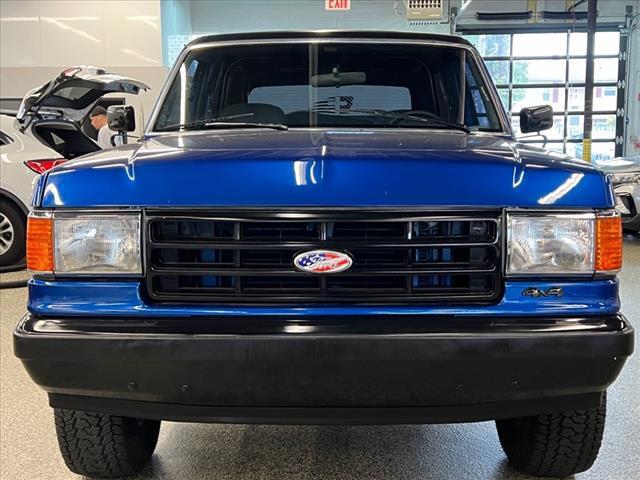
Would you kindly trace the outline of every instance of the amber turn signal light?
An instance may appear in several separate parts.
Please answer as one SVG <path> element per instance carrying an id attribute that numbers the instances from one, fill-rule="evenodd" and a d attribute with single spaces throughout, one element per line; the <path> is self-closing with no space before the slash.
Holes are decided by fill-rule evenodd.
<path id="1" fill-rule="evenodd" d="M 621 269 L 622 265 L 622 225 L 620 216 L 612 217 L 598 217 L 596 220 L 596 261 L 595 270 L 599 272 L 608 271 L 617 271 Z"/>
<path id="2" fill-rule="evenodd" d="M 54 267 L 53 242 L 53 221 L 51 217 L 39 216 L 32 215 L 28 219 L 27 226 L 26 261 L 28 269 L 35 272 L 52 272 Z"/>

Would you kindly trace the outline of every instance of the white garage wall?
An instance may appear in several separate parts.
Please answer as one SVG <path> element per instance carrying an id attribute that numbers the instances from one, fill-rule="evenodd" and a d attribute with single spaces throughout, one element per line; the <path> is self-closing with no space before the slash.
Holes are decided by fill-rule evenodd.
<path id="1" fill-rule="evenodd" d="M 350 11 L 326 11 L 325 0 L 212 0 L 206 1 L 162 0 L 163 26 L 169 38 L 165 50 L 165 63 L 171 64 L 179 52 L 181 46 L 193 36 L 209 34 L 266 31 L 331 29 L 410 31 L 427 31 L 443 33 L 450 33 L 448 21 L 432 22 L 409 23 L 406 18 L 405 0 L 351 0 Z M 448 11 L 450 3 L 456 5 L 459 0 L 443 0 L 444 11 Z M 168 23 L 173 23 L 175 28 L 170 29 Z"/>
<path id="2" fill-rule="evenodd" d="M 347 11 L 325 11 L 325 0 L 218 0 L 182 2 L 178 0 L 169 0 L 169 2 L 188 4 L 191 11 L 191 24 L 193 33 L 200 34 L 275 30 L 334 29 L 359 29 L 421 31 L 448 31 L 448 27 L 442 28 L 429 22 L 408 23 L 406 19 L 405 0 L 351 0 L 351 8 Z M 485 27 L 526 26 L 529 21 L 501 21 L 497 22 L 477 21 L 475 15 L 478 11 L 490 13 L 528 11 L 529 7 L 529 0 L 473 0 L 458 22 L 463 25 L 477 25 Z M 640 8 L 640 0 L 599 0 L 599 23 L 623 22 L 625 15 L 625 9 L 628 4 L 636 9 Z M 564 11 L 567 7 L 567 0 L 537 0 L 537 10 Z M 444 0 L 444 9 L 448 12 L 449 6 L 461 8 L 462 0 Z M 562 24 L 568 22 L 560 21 L 542 20 L 538 23 L 551 24 Z M 586 3 L 577 8 L 583 12 L 586 8 Z"/>
<path id="3" fill-rule="evenodd" d="M 114 72 L 134 77 L 150 85 L 152 90 L 139 96 L 128 96 L 127 102 L 135 106 L 140 115 L 147 115 L 165 78 L 167 70 L 162 61 L 162 38 L 159 0 L 95 1 L 22 1 L 0 0 L 0 97 L 7 98 L 22 97 L 29 89 L 44 83 L 69 66 L 83 64 L 98 66 Z"/>
<path id="4" fill-rule="evenodd" d="M 217 32 L 261 31 L 274 30 L 337 29 L 413 30 L 414 26 L 408 25 L 406 18 L 406 11 L 402 0 L 398 4 L 393 0 L 351 0 L 351 8 L 347 11 L 326 11 L 324 0 L 218 0 L 214 1 L 192 1 L 192 24 L 194 33 Z M 447 10 L 449 1 L 445 0 L 445 10 Z"/>

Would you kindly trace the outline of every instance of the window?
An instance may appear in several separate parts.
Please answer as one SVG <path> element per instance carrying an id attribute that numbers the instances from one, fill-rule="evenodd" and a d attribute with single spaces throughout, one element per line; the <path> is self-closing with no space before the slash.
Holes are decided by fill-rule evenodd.
<path id="1" fill-rule="evenodd" d="M 461 123 L 471 130 L 503 131 L 497 110 L 475 59 L 462 48 L 422 45 L 367 44 L 355 42 L 318 44 L 301 42 L 292 44 L 236 45 L 194 49 L 189 53 L 174 79 L 158 114 L 154 129 L 160 131 L 203 128 L 231 128 L 228 123 L 264 123 L 301 127 L 455 128 Z M 217 121 L 219 125 L 206 125 Z"/>
<path id="2" fill-rule="evenodd" d="M 583 118 L 585 90 L 586 46 L 587 33 L 579 32 L 548 32 L 542 33 L 486 34 L 466 36 L 482 54 L 505 107 L 512 115 L 512 125 L 517 136 L 521 136 L 518 126 L 517 115 L 522 107 L 548 103 L 553 106 L 555 117 L 553 128 L 545 133 L 550 141 L 547 148 L 563 151 L 572 155 L 582 156 Z M 592 159 L 604 158 L 615 153 L 616 122 L 622 121 L 615 115 L 617 107 L 618 55 L 620 44 L 620 32 L 596 32 L 594 70 L 595 85 L 593 99 L 594 113 Z M 536 138 L 523 141 L 540 142 Z M 557 140 L 562 143 L 555 143 L 550 140 Z"/>
<path id="3" fill-rule="evenodd" d="M 248 103 L 266 103 L 278 106 L 286 113 L 308 109 L 309 88 L 313 89 L 310 97 L 316 98 L 316 105 L 324 105 L 331 109 L 345 110 L 350 108 L 357 109 L 411 110 L 411 93 L 408 88 L 404 87 L 381 85 L 369 85 L 334 87 L 310 87 L 306 85 L 292 85 L 288 86 L 268 86 L 254 88 L 249 94 Z"/>
<path id="4" fill-rule="evenodd" d="M 489 118 L 490 112 L 494 115 L 494 109 L 489 98 L 488 93 L 484 85 L 478 82 L 479 75 L 476 65 L 467 62 L 465 66 L 466 88 L 472 94 L 466 96 L 467 102 L 471 99 L 473 101 L 465 107 L 465 123 L 469 128 L 478 127 L 485 130 L 491 130 L 493 123 Z"/>
<path id="5" fill-rule="evenodd" d="M 93 89 L 86 87 L 75 86 L 77 87 L 65 87 L 58 90 L 53 96 L 67 99 L 73 101 L 80 99 Z"/>

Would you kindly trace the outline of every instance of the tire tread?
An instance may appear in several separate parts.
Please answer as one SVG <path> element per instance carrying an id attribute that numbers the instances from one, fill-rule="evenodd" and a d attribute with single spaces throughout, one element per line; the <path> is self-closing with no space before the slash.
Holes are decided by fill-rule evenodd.
<path id="1" fill-rule="evenodd" d="M 602 442 L 606 413 L 606 396 L 599 407 L 497 421 L 497 428 L 501 444 L 510 461 L 515 468 L 527 474 L 543 477 L 564 477 L 584 471 L 590 468 L 596 460 Z"/>
<path id="2" fill-rule="evenodd" d="M 57 437 L 62 456 L 68 468 L 75 473 L 86 476 L 102 478 L 114 478 L 132 475 L 140 470 L 146 463 L 150 457 L 156 444 L 160 422 L 146 420 L 146 426 L 138 425 L 135 419 L 98 413 L 60 409 L 55 409 L 54 415 Z"/>

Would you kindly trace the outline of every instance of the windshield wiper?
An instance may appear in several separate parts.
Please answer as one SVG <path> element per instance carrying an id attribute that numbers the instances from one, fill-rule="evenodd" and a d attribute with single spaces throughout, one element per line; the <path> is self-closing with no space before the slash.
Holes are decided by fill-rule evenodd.
<path id="1" fill-rule="evenodd" d="M 170 131 L 174 129 L 209 128 L 213 129 L 218 128 L 222 129 L 229 128 L 268 128 L 280 130 L 288 130 L 288 126 L 283 124 L 275 123 L 249 122 L 234 122 L 226 121 L 224 120 L 236 118 L 232 116 L 230 117 L 222 117 L 192 121 L 188 122 L 172 124 L 161 127 L 156 131 Z"/>
<path id="2" fill-rule="evenodd" d="M 247 122 L 235 122 L 217 121 L 212 122 L 208 122 L 203 125 L 204 128 L 222 128 L 220 129 L 229 128 L 267 128 L 279 130 L 288 130 L 288 126 L 284 124 L 276 123 Z"/>
<path id="3" fill-rule="evenodd" d="M 462 131 L 466 133 L 471 133 L 469 129 L 464 125 L 432 117 L 423 117 L 409 114 L 378 109 L 353 109 L 345 111 L 345 113 L 362 113 L 377 116 L 382 116 L 389 117 L 393 119 L 403 119 L 422 122 L 429 124 L 440 126 Z"/>

